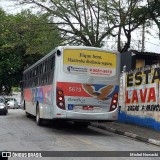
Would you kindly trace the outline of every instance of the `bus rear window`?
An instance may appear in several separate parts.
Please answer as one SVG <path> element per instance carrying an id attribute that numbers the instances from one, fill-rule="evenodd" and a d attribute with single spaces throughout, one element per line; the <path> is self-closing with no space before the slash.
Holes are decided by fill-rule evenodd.
<path id="1" fill-rule="evenodd" d="M 64 72 L 71 74 L 80 74 L 95 75 L 106 76 L 110 77 L 115 76 L 116 72 L 116 54 L 103 51 L 89 50 L 82 50 L 70 49 L 66 49 L 64 50 L 63 59 L 63 68 Z"/>

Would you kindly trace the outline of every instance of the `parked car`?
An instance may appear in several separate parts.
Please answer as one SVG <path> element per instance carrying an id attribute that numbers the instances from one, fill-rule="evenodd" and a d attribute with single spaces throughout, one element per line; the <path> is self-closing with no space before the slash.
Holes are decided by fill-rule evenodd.
<path id="1" fill-rule="evenodd" d="M 0 114 L 2 114 L 6 115 L 8 112 L 8 108 L 5 102 L 5 98 L 2 96 L 0 96 Z"/>
<path id="2" fill-rule="evenodd" d="M 18 107 L 21 108 L 21 102 L 18 102 Z"/>
<path id="3" fill-rule="evenodd" d="M 6 103 L 8 107 L 8 108 L 17 109 L 19 108 L 17 100 L 14 98 L 6 98 Z"/>

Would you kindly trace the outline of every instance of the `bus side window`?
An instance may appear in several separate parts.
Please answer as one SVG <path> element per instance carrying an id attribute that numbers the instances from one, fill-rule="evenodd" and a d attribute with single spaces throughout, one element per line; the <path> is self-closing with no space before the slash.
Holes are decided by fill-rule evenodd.
<path id="1" fill-rule="evenodd" d="M 42 67 L 43 69 L 42 70 L 42 74 L 45 73 L 45 64 L 44 62 Z"/>
<path id="2" fill-rule="evenodd" d="M 48 58 L 47 65 L 47 72 L 49 72 L 51 67 L 50 68 L 51 64 L 51 60 L 49 59 Z"/>
<path id="3" fill-rule="evenodd" d="M 47 72 L 47 61 L 45 61 L 44 66 L 45 70 L 44 68 L 44 72 Z"/>
<path id="4" fill-rule="evenodd" d="M 40 74 L 42 74 L 43 68 L 42 69 L 42 64 L 40 64 Z"/>
<path id="5" fill-rule="evenodd" d="M 55 64 L 55 56 L 53 56 L 51 62 L 51 69 L 53 69 Z"/>
<path id="6" fill-rule="evenodd" d="M 34 73 L 35 75 L 34 68 L 32 71 L 32 78 L 35 76 Z"/>
<path id="7" fill-rule="evenodd" d="M 31 70 L 29 73 L 29 79 L 31 79 Z"/>

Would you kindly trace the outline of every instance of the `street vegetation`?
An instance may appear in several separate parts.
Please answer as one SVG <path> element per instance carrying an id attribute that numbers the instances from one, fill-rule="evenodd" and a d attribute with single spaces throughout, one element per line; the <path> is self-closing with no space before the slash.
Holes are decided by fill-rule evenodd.
<path id="1" fill-rule="evenodd" d="M 154 28 L 153 24 L 156 24 L 159 30 L 159 39 L 160 37 L 160 0 L 15 0 L 17 4 L 23 6 L 28 4 L 32 4 L 32 7 L 14 15 L 8 14 L 0 8 L 0 75 L 0 92 L 4 91 L 9 94 L 12 86 L 18 86 L 19 82 L 22 78 L 22 74 L 23 70 L 35 62 L 49 52 L 58 45 L 80 45 L 102 47 L 105 45 L 107 39 L 114 37 L 117 39 L 116 47 L 119 52 L 125 52 L 130 48 L 132 33 L 136 30 L 143 26 L 146 27 Z M 125 38 L 125 43 L 121 41 Z M 34 12 L 31 10 L 34 9 Z"/>

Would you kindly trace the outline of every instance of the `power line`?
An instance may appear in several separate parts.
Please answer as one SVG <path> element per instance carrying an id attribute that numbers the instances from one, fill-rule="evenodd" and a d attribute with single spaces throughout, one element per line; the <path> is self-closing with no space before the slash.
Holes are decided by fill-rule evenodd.
<path id="1" fill-rule="evenodd" d="M 158 46 L 160 46 L 160 45 L 147 41 L 145 41 L 145 42 Z"/>

